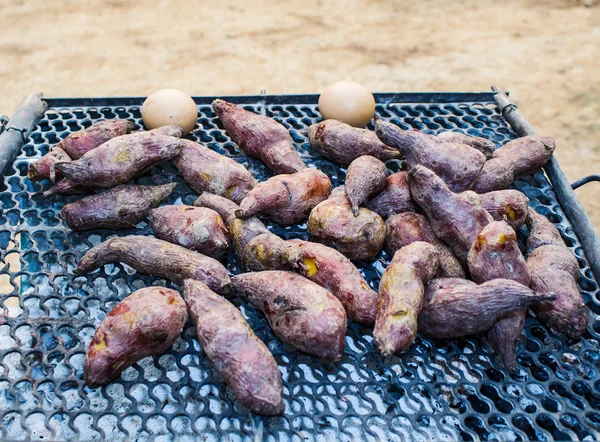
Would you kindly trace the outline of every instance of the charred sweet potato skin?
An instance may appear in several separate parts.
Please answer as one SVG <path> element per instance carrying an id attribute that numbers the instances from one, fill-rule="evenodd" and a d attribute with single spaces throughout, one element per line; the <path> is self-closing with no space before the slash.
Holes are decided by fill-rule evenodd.
<path id="1" fill-rule="evenodd" d="M 417 334 L 417 319 L 423 304 L 425 285 L 436 275 L 438 264 L 438 251 L 431 245 L 424 242 L 415 242 L 397 251 L 383 274 L 379 286 L 379 293 L 380 297 L 375 326 L 373 334 L 376 346 L 382 354 L 386 356 L 407 351 L 412 344 Z"/>
<path id="2" fill-rule="evenodd" d="M 72 133 L 59 143 L 60 147 L 69 155 L 71 159 L 76 160 L 80 158 L 86 153 L 94 149 L 113 138 L 130 133 L 137 128 L 135 124 L 126 120 L 105 120 L 96 123 L 86 129 Z"/>
<path id="3" fill-rule="evenodd" d="M 365 155 L 369 155 L 383 161 L 395 159 L 401 159 L 402 155 L 397 150 L 385 145 L 377 136 L 374 132 L 364 129 L 355 128 L 342 122 L 335 120 L 326 120 L 312 125 L 308 129 L 308 136 L 312 148 L 325 158 L 335 163 L 346 166 L 361 156 Z"/>
<path id="4" fill-rule="evenodd" d="M 348 168 L 345 186 L 345 191 L 353 212 L 355 216 L 358 216 L 358 210 L 361 205 L 371 197 L 377 194 L 383 190 L 387 183 L 388 172 L 385 164 L 376 158 L 371 156 L 361 156 L 352 162 Z"/>
<path id="5" fill-rule="evenodd" d="M 367 203 L 366 208 L 378 214 L 385 219 L 398 213 L 409 212 L 416 212 L 417 206 L 410 193 L 408 178 L 408 174 L 405 170 L 388 176 L 386 187 L 372 199 Z"/>
<path id="6" fill-rule="evenodd" d="M 209 289 L 205 284 L 187 279 L 184 283 L 184 295 L 191 319 L 196 328 L 198 339 L 204 352 L 215 370 L 233 390 L 236 397 L 241 403 L 255 413 L 266 415 L 278 415 L 283 413 L 285 405 L 282 399 L 282 384 L 281 375 L 275 360 L 266 346 L 254 333 L 238 309 L 229 302 Z"/>
<path id="7" fill-rule="evenodd" d="M 421 241 L 431 244 L 437 249 L 439 256 L 439 265 L 437 275 L 438 277 L 459 278 L 464 278 L 465 274 L 461 265 L 448 246 L 440 241 L 434 234 L 427 218 L 422 215 L 411 212 L 396 214 L 386 220 L 386 238 L 384 244 L 384 248 L 391 257 L 400 249 L 414 242 Z"/>
<path id="8" fill-rule="evenodd" d="M 98 147 L 88 152 L 78 160 L 64 163 L 56 163 L 53 167 L 67 178 L 80 184 L 101 188 L 108 188 L 125 183 L 131 179 L 142 174 L 158 164 L 174 157 L 180 153 L 182 146 L 182 141 L 177 138 L 150 132 L 139 132 L 120 136 L 110 140 Z"/>
<path id="9" fill-rule="evenodd" d="M 247 111 L 232 103 L 217 99 L 212 104 L 213 109 L 221 121 L 227 133 L 236 144 L 249 156 L 261 160 L 272 171 L 276 174 L 291 174 L 306 168 L 298 152 L 294 149 L 290 135 L 285 127 L 273 119 Z"/>
<path id="10" fill-rule="evenodd" d="M 153 209 L 150 213 L 149 222 L 157 237 L 164 240 L 199 252 L 206 255 L 219 259 L 225 255 L 229 247 L 229 239 L 227 235 L 227 229 L 220 215 L 216 212 L 207 208 L 182 205 L 168 205 Z"/>
<path id="11" fill-rule="evenodd" d="M 184 139 L 182 151 L 173 161 L 175 165 L 188 185 L 197 193 L 208 192 L 228 198 L 238 204 L 258 182 L 245 167 L 233 160 L 193 141 Z"/>
<path id="12" fill-rule="evenodd" d="M 315 283 L 295 273 L 283 271 L 266 271 L 241 274 L 231 278 L 233 288 L 249 303 L 264 313 L 275 334 L 284 342 L 300 350 L 327 360 L 337 361 L 341 359 L 345 343 L 345 336 L 347 319 L 345 310 L 340 301 L 328 291 Z"/>
<path id="13" fill-rule="evenodd" d="M 151 209 L 157 206 L 168 198 L 178 184 L 175 183 L 158 186 L 124 185 L 113 188 L 101 193 L 89 196 L 64 206 L 61 212 L 61 217 L 72 230 L 86 230 L 103 228 L 108 229 L 120 229 L 132 227 L 146 219 Z"/>
<path id="14" fill-rule="evenodd" d="M 377 309 L 379 295 L 369 287 L 366 281 L 351 261 L 343 255 L 334 249 L 317 243 L 295 239 L 289 242 L 299 247 L 301 254 L 300 267 L 299 271 L 302 275 L 330 291 L 334 296 L 340 300 L 346 311 L 348 318 L 359 323 L 370 326 L 374 325 Z"/>
<path id="15" fill-rule="evenodd" d="M 385 237 L 385 223 L 379 215 L 365 208 L 360 208 L 357 218 L 355 217 L 343 191 L 343 187 L 337 187 L 328 199 L 320 203 L 311 211 L 307 225 L 307 229 L 313 240 L 323 243 L 336 249 L 350 259 L 355 260 L 373 260 L 381 251 Z"/>
<path id="16" fill-rule="evenodd" d="M 236 217 L 244 219 L 262 213 L 277 223 L 288 225 L 304 221 L 310 212 L 312 208 L 328 197 L 331 191 L 331 183 L 327 175 L 316 169 L 305 169 L 290 175 L 285 174 L 277 175 L 259 184 L 247 194 L 240 204 L 240 210 L 236 213 Z"/>
<path id="17" fill-rule="evenodd" d="M 437 135 L 438 138 L 451 143 L 467 145 L 478 150 L 485 156 L 486 160 L 491 158 L 495 150 L 495 144 L 491 141 L 481 137 L 472 136 L 457 132 L 447 131 L 448 132 L 443 132 Z"/>
<path id="18" fill-rule="evenodd" d="M 89 388 L 95 388 L 115 380 L 123 370 L 143 358 L 161 354 L 170 349 L 174 342 L 180 335 L 188 317 L 187 309 L 184 301 L 176 291 L 161 287 L 147 287 L 134 292 L 118 304 L 105 318 L 96 331 L 88 348 L 84 363 L 84 376 Z"/>
<path id="19" fill-rule="evenodd" d="M 450 143 L 440 138 L 418 131 L 405 131 L 393 124 L 376 118 L 376 134 L 386 144 L 398 149 L 406 159 L 409 170 L 418 164 L 428 168 L 434 172 L 447 184 L 448 188 L 454 192 L 460 192 L 470 189 L 480 172 L 485 162 L 485 156 L 479 151 L 467 145 Z"/>
<path id="20" fill-rule="evenodd" d="M 211 290 L 222 293 L 228 289 L 229 283 L 229 277 L 225 268 L 220 262 L 212 258 L 156 238 L 143 236 L 113 237 L 87 251 L 73 271 L 77 274 L 86 274 L 105 264 L 123 262 L 141 273 L 155 275 L 172 281 L 181 285 L 185 279 L 191 279 L 198 280 L 206 284 Z"/>
<path id="21" fill-rule="evenodd" d="M 555 149 L 555 142 L 551 137 L 527 136 L 512 141 L 506 144 L 494 152 L 492 158 L 486 162 L 472 188 L 477 193 L 485 193 L 496 190 L 501 190 L 510 186 L 518 176 L 538 170 L 546 164 L 550 159 Z"/>
<path id="22" fill-rule="evenodd" d="M 480 195 L 481 202 L 484 207 L 496 221 L 505 221 L 517 232 L 525 221 L 527 215 L 527 211 L 529 200 L 524 194 L 516 190 L 507 189 L 505 190 L 493 191 Z"/>
<path id="23" fill-rule="evenodd" d="M 28 178 L 33 181 L 39 181 L 50 177 L 52 167 L 55 163 L 71 161 L 71 157 L 61 148 L 60 144 L 51 149 L 48 153 L 38 160 L 30 164 L 28 170 Z M 59 175 L 54 178 L 60 178 L 60 175 Z"/>

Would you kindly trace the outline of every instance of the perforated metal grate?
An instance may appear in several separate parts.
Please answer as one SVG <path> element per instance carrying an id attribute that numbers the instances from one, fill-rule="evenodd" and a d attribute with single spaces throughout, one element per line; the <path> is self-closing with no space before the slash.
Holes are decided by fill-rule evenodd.
<path id="1" fill-rule="evenodd" d="M 63 205 L 77 197 L 44 199 L 40 191 L 49 183 L 33 183 L 26 178 L 27 165 L 68 134 L 105 118 L 127 118 L 139 124 L 141 99 L 51 100 L 49 109 L 15 163 L 0 182 L 0 302 L 3 314 L 0 318 L 0 439 L 86 440 L 167 439 L 243 440 L 387 440 L 464 439 L 535 440 L 600 439 L 600 332 L 598 291 L 577 239 L 556 200 L 553 190 L 542 173 L 518 181 L 515 186 L 532 199 L 532 206 L 555 222 L 580 263 L 582 295 L 593 313 L 589 333 L 581 341 L 569 341 L 552 333 L 530 316 L 519 346 L 517 374 L 509 378 L 484 338 L 441 341 L 419 337 L 410 351 L 401 357 L 381 358 L 375 350 L 370 330 L 350 323 L 343 360 L 337 365 L 326 364 L 283 345 L 272 334 L 265 319 L 250 307 L 240 305 L 258 336 L 266 342 L 278 362 L 284 381 L 285 416 L 270 418 L 255 417 L 235 401 L 231 392 L 210 368 L 189 324 L 170 352 L 158 357 L 145 359 L 125 371 L 119 380 L 103 388 L 89 389 L 83 381 L 82 366 L 85 350 L 98 324 L 116 303 L 133 291 L 149 285 L 172 285 L 161 279 L 138 274 L 126 265 L 109 265 L 87 276 L 74 277 L 71 269 L 87 249 L 116 234 L 151 235 L 146 223 L 125 231 L 71 232 L 58 216 Z M 491 94 L 456 94 L 416 95 L 378 95 L 377 114 L 403 127 L 428 131 L 457 130 L 489 138 L 499 145 L 515 137 L 495 109 Z M 315 96 L 285 96 L 281 97 L 236 97 L 247 109 L 274 117 L 288 128 L 301 155 L 330 176 L 334 186 L 344 183 L 345 171 L 310 152 L 305 129 L 318 119 Z M 192 138 L 244 164 L 259 180 L 267 177 L 264 166 L 242 154 L 223 131 L 209 106 L 211 98 L 198 98 L 199 120 Z M 138 181 L 145 184 L 175 181 L 180 184 L 168 203 L 191 203 L 195 196 L 168 162 Z M 384 254 L 373 265 L 361 268 L 374 289 L 389 257 Z M 271 224 L 272 230 L 286 238 L 307 237 L 304 224 L 282 228 Z M 239 273 L 239 264 L 233 258 L 227 263 L 232 273 Z M 392 161 L 387 164 L 395 172 L 402 164 Z"/>

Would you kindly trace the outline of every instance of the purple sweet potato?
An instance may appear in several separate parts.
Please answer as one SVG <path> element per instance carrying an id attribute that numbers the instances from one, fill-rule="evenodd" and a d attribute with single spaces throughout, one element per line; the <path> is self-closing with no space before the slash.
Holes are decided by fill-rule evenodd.
<path id="1" fill-rule="evenodd" d="M 371 156 L 361 156 L 352 162 L 348 167 L 345 188 L 345 192 L 353 212 L 355 216 L 358 216 L 358 210 L 360 205 L 383 190 L 387 183 L 388 172 L 384 163 L 377 159 Z"/>
<path id="2" fill-rule="evenodd" d="M 437 137 L 415 130 L 405 131 L 391 123 L 376 118 L 376 134 L 386 144 L 399 150 L 406 159 L 409 169 L 421 165 L 433 171 L 447 184 L 448 188 L 454 192 L 460 192 L 470 189 L 480 172 L 485 162 L 485 155 L 476 149 L 466 145 L 451 143 Z"/>
<path id="3" fill-rule="evenodd" d="M 317 243 L 295 239 L 290 242 L 300 247 L 302 258 L 302 264 L 299 271 L 307 278 L 328 290 L 339 299 L 346 311 L 348 318 L 356 322 L 370 326 L 374 325 L 379 297 L 377 293 L 370 288 L 362 275 L 350 260 L 334 249 Z"/>
<path id="4" fill-rule="evenodd" d="M 106 264 L 123 262 L 141 273 L 158 276 L 169 280 L 181 285 L 185 279 L 193 279 L 205 283 L 210 289 L 219 293 L 225 293 L 229 287 L 229 277 L 225 268 L 219 261 L 201 254 L 156 238 L 144 236 L 126 236 L 124 237 L 114 237 L 90 249 L 79 261 L 77 266 L 74 270 L 74 274 L 86 274 Z"/>
<path id="5" fill-rule="evenodd" d="M 275 334 L 284 342 L 304 352 L 329 360 L 337 361 L 341 359 L 345 343 L 345 335 L 347 323 L 346 313 L 340 301 L 328 291 L 310 280 L 291 272 L 279 271 L 265 271 L 236 275 L 231 278 L 232 286 L 246 301 L 265 314 Z"/>
<path id="6" fill-rule="evenodd" d="M 373 334 L 376 346 L 382 354 L 386 356 L 407 351 L 412 344 L 417 334 L 417 319 L 423 304 L 425 286 L 435 275 L 438 269 L 438 263 L 439 255 L 435 247 L 425 242 L 414 242 L 398 251 L 382 275 L 379 288 L 380 301 Z"/>
<path id="7" fill-rule="evenodd" d="M 84 363 L 84 375 L 87 385 L 92 388 L 107 384 L 117 378 L 122 371 L 136 362 L 148 356 L 157 356 L 169 350 L 180 335 L 189 315 L 185 303 L 177 291 L 161 287 L 147 287 L 134 292 L 118 304 L 104 319 L 96 331 L 88 348 Z"/>
<path id="8" fill-rule="evenodd" d="M 212 104 L 213 109 L 221 121 L 227 133 L 236 144 L 249 156 L 261 160 L 272 171 L 276 174 L 291 174 L 303 170 L 306 166 L 292 144 L 292 138 L 285 127 L 273 119 L 247 111 L 232 103 L 217 98 Z"/>
<path id="9" fill-rule="evenodd" d="M 395 149 L 391 148 L 380 141 L 374 132 L 364 129 L 355 128 L 342 122 L 335 120 L 327 120 L 311 125 L 308 129 L 308 137 L 312 148 L 324 157 L 335 163 L 346 166 L 359 157 L 365 155 L 370 155 L 382 161 L 394 159 L 401 159 L 402 155 Z"/>
<path id="10" fill-rule="evenodd" d="M 198 339 L 204 352 L 215 370 L 232 389 L 238 401 L 255 413 L 266 415 L 279 415 L 283 413 L 285 405 L 282 399 L 282 384 L 281 375 L 276 362 L 266 345 L 256 336 L 238 309 L 225 299 L 212 291 L 203 283 L 187 279 L 184 283 L 184 294 L 192 322 L 196 328 Z"/>
<path id="11" fill-rule="evenodd" d="M 457 278 L 442 278 L 432 280 L 427 287 L 424 304 L 418 319 L 418 327 L 419 331 L 429 336 L 444 339 L 449 339 L 471 335 L 488 331 L 500 318 L 527 307 L 543 300 L 551 299 L 552 296 L 540 295 L 527 287 L 514 281 L 505 279 L 495 279 L 479 285 L 471 281 Z"/>
<path id="12" fill-rule="evenodd" d="M 331 191 L 331 183 L 327 175 L 316 169 L 305 169 L 290 175 L 285 174 L 277 175 L 255 186 L 240 203 L 240 210 L 236 211 L 236 217 L 244 219 L 262 213 L 274 221 L 284 225 L 288 225 L 304 221 L 310 212 L 312 208 L 327 198 Z"/>
<path id="13" fill-rule="evenodd" d="M 61 217 L 72 230 L 86 230 L 103 228 L 108 229 L 120 229 L 132 227 L 146 219 L 151 209 L 157 206 L 166 200 L 174 190 L 177 184 L 173 183 L 159 186 L 124 185 L 113 188 L 101 193 L 89 196 L 64 206 L 61 212 Z"/>
<path id="14" fill-rule="evenodd" d="M 508 189 L 489 192 L 480 195 L 482 205 L 496 221 L 505 221 L 517 232 L 525 221 L 529 200 L 524 194 L 516 190 Z"/>
<path id="15" fill-rule="evenodd" d="M 437 135 L 437 137 L 445 141 L 453 143 L 466 145 L 476 149 L 485 155 L 486 160 L 491 158 L 495 150 L 495 144 L 491 141 L 487 139 L 468 135 L 458 132 L 446 131 L 448 132 L 443 132 Z"/>
<path id="16" fill-rule="evenodd" d="M 467 256 L 477 236 L 485 226 L 492 221 L 491 215 L 482 207 L 480 199 L 476 193 L 469 191 L 458 194 L 453 193 L 435 173 L 423 166 L 415 166 L 409 173 L 409 181 L 411 193 L 414 199 L 425 212 L 431 224 L 432 230 L 436 236 L 450 246 L 454 254 L 459 260 L 463 266 L 467 266 Z"/>
<path id="17" fill-rule="evenodd" d="M 550 159 L 555 149 L 555 142 L 551 137 L 527 136 L 512 141 L 506 144 L 499 149 L 495 151 L 491 159 L 486 162 L 472 188 L 477 193 L 485 193 L 496 190 L 501 190 L 510 186 L 518 176 L 535 171 L 543 167 Z"/>
<path id="18" fill-rule="evenodd" d="M 323 243 L 334 248 L 352 260 L 373 260 L 381 251 L 385 237 L 385 223 L 379 215 L 365 208 L 360 208 L 358 217 L 354 216 L 352 210 L 344 192 L 343 186 L 335 189 L 327 200 L 320 203 L 311 211 L 307 226 L 307 230 L 313 240 Z"/>
<path id="19" fill-rule="evenodd" d="M 91 193 L 93 189 L 92 188 L 75 182 L 65 178 L 63 178 L 43 193 L 43 196 L 47 198 L 56 195 L 74 195 Z"/>
<path id="20" fill-rule="evenodd" d="M 38 160 L 30 164 L 28 170 L 28 178 L 33 181 L 39 181 L 50 177 L 52 165 L 59 162 L 66 162 L 71 161 L 71 157 L 61 148 L 60 144 L 51 149 L 48 153 Z M 59 174 L 56 178 L 60 178 Z"/>
<path id="21" fill-rule="evenodd" d="M 94 149 L 113 138 L 131 133 L 136 127 L 135 123 L 125 120 L 105 120 L 96 123 L 89 127 L 78 132 L 72 133 L 59 143 L 59 146 L 69 155 L 71 159 L 76 160 L 80 158 L 89 151 Z"/>
<path id="22" fill-rule="evenodd" d="M 220 215 L 213 210 L 202 207 L 195 207 L 184 205 L 167 205 L 150 210 L 149 223 L 158 238 L 199 252 L 217 259 L 221 259 L 226 254 L 229 247 L 229 240 L 227 234 L 227 229 Z"/>
<path id="23" fill-rule="evenodd" d="M 111 139 L 102 145 L 88 152 L 76 161 L 54 164 L 54 169 L 61 172 L 67 178 L 80 184 L 89 185 L 98 188 L 109 188 L 126 182 L 144 173 L 160 163 L 174 157 L 180 153 L 182 146 L 182 140 L 170 136 L 162 135 L 149 131 L 124 135 Z"/>
<path id="24" fill-rule="evenodd" d="M 388 176 L 386 187 L 367 204 L 366 208 L 375 212 L 385 219 L 397 213 L 410 212 L 414 212 L 418 209 L 410 193 L 408 178 L 408 174 L 405 170 Z"/>
<path id="25" fill-rule="evenodd" d="M 257 183 L 255 179 L 246 168 L 232 159 L 190 140 L 182 140 L 183 148 L 181 152 L 173 161 L 175 165 L 188 185 L 197 193 L 208 192 L 228 198 L 235 202 L 239 203 Z"/>
<path id="26" fill-rule="evenodd" d="M 577 284 L 580 275 L 579 266 L 577 260 L 564 243 L 558 231 L 547 219 L 530 208 L 527 223 L 530 230 L 530 234 L 527 245 L 529 250 L 528 263 L 531 279 L 531 287 L 538 292 L 546 294 L 553 293 L 557 295 L 554 301 L 537 303 L 533 308 L 538 319 L 557 331 L 566 335 L 571 338 L 578 338 L 586 332 L 588 325 L 588 310 L 580 294 Z"/>
<path id="27" fill-rule="evenodd" d="M 465 274 L 461 265 L 448 246 L 440 241 L 434 234 L 427 218 L 419 214 L 411 212 L 396 214 L 386 220 L 386 236 L 384 247 L 387 253 L 392 257 L 400 249 L 412 243 L 419 241 L 427 242 L 435 247 L 438 251 L 439 257 L 438 277 L 464 278 Z"/>
<path id="28" fill-rule="evenodd" d="M 167 125 L 161 126 L 147 131 L 147 133 L 152 133 L 160 135 L 164 135 L 173 137 L 177 138 L 181 138 L 184 134 L 183 130 L 180 126 L 176 125 Z"/>

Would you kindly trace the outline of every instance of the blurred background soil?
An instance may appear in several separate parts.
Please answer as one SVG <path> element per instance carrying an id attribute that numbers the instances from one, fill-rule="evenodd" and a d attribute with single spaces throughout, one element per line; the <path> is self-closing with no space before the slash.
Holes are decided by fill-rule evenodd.
<path id="1" fill-rule="evenodd" d="M 257 0 L 244 2 L 221 0 L 190 1 L 76 0 L 0 0 L 0 113 L 10 115 L 26 93 L 42 91 L 46 97 L 109 96 L 145 96 L 159 88 L 174 87 L 195 95 L 255 94 L 263 89 L 272 94 L 320 92 L 325 85 L 344 78 L 359 81 L 374 91 L 487 91 L 492 84 L 509 91 L 524 115 L 541 134 L 554 136 L 558 144 L 556 155 L 570 180 L 600 171 L 600 0 L 451 0 L 433 0 L 279 1 Z M 591 184 L 577 191 L 594 223 L 600 230 L 600 183 Z"/>

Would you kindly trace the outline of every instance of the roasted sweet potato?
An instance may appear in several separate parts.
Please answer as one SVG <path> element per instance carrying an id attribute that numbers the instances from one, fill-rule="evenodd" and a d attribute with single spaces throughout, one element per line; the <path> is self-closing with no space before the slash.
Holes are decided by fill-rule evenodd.
<path id="1" fill-rule="evenodd" d="M 181 285 L 185 279 L 193 279 L 205 283 L 210 289 L 220 293 L 226 293 L 229 286 L 229 277 L 225 268 L 219 261 L 201 254 L 156 238 L 143 236 L 126 236 L 124 237 L 114 237 L 90 249 L 79 261 L 77 266 L 74 270 L 74 274 L 86 274 L 106 264 L 123 262 L 141 273 L 158 276 L 169 280 Z"/>
<path id="2" fill-rule="evenodd" d="M 75 195 L 82 194 L 91 193 L 93 189 L 92 188 L 75 182 L 65 178 L 63 178 L 43 193 L 43 196 L 47 198 L 56 195 Z"/>
<path id="3" fill-rule="evenodd" d="M 80 184 L 89 185 L 98 188 L 108 188 L 124 183 L 144 173 L 160 163 L 174 157 L 180 153 L 182 146 L 182 140 L 170 136 L 162 135 L 149 131 L 124 135 L 111 139 L 102 145 L 88 152 L 79 159 L 75 161 L 54 164 L 54 169 L 61 172 L 65 177 Z"/>
<path id="4" fill-rule="evenodd" d="M 358 210 L 360 205 L 384 189 L 387 183 L 388 172 L 384 163 L 377 159 L 371 156 L 361 156 L 352 162 L 348 168 L 345 186 L 345 191 L 353 212 L 355 216 L 358 216 Z"/>
<path id="5" fill-rule="evenodd" d="M 571 338 L 578 338 L 586 332 L 588 325 L 588 310 L 580 294 L 577 284 L 580 274 L 578 262 L 575 257 L 565 245 L 558 231 L 547 219 L 530 208 L 527 223 L 530 230 L 530 234 L 527 245 L 529 250 L 528 263 L 531 279 L 531 287 L 538 292 L 546 294 L 552 293 L 556 294 L 556 299 L 550 302 L 542 302 L 532 307 L 538 319 L 557 331 L 566 335 Z"/>
<path id="6" fill-rule="evenodd" d="M 175 165 L 188 185 L 197 193 L 208 192 L 231 199 L 238 204 L 257 183 L 255 179 L 246 168 L 232 159 L 190 140 L 182 140 L 183 146 L 181 152 L 173 161 Z"/>
<path id="7" fill-rule="evenodd" d="M 418 165 L 409 171 L 409 181 L 411 193 L 414 199 L 425 212 L 431 224 L 432 230 L 436 236 L 450 246 L 454 254 L 458 258 L 462 265 L 466 267 L 468 253 L 477 236 L 485 226 L 492 221 L 492 217 L 482 206 L 479 196 L 473 192 L 469 191 L 458 194 L 453 193 L 435 173 L 423 166 Z"/>
<path id="8" fill-rule="evenodd" d="M 227 133 L 236 144 L 249 156 L 261 160 L 272 171 L 276 174 L 291 174 L 307 168 L 292 143 L 292 138 L 285 127 L 273 119 L 247 111 L 232 103 L 217 98 L 212 104 L 213 109 L 221 121 Z"/>
<path id="9" fill-rule="evenodd" d="M 483 153 L 487 160 L 492 157 L 495 150 L 495 144 L 491 141 L 484 138 L 472 136 L 458 132 L 446 131 L 448 132 L 443 132 L 437 135 L 437 137 L 445 141 L 457 144 L 467 145 L 474 148 Z"/>
<path id="10" fill-rule="evenodd" d="M 380 253 L 385 237 L 385 223 L 379 215 L 365 208 L 360 208 L 358 217 L 354 217 L 352 210 L 344 192 L 343 185 L 334 190 L 328 199 L 320 203 L 311 211 L 307 226 L 308 232 L 314 240 L 335 248 L 347 257 L 354 260 L 372 260 Z"/>
<path id="11" fill-rule="evenodd" d="M 365 279 L 351 261 L 334 249 L 317 243 L 295 239 L 290 242 L 300 247 L 302 259 L 299 272 L 304 276 L 328 290 L 339 299 L 346 311 L 348 318 L 356 322 L 370 326 L 374 325 L 377 311 L 378 294 L 369 287 Z"/>
<path id="12" fill-rule="evenodd" d="M 204 283 L 187 279 L 184 283 L 184 297 L 189 310 L 191 320 L 196 328 L 198 339 L 204 352 L 215 370 L 233 390 L 236 398 L 253 412 L 265 415 L 278 415 L 283 413 L 285 405 L 282 399 L 282 384 L 281 375 L 275 360 L 267 347 L 254 333 L 238 309 L 229 302 L 209 289 Z"/>
<path id="13" fill-rule="evenodd" d="M 39 181 L 50 177 L 50 174 L 53 164 L 60 162 L 66 162 L 71 161 L 71 157 L 61 148 L 60 144 L 54 147 L 40 159 L 30 164 L 28 170 L 28 178 L 33 181 Z M 59 174 L 56 178 L 60 178 Z"/>
<path id="14" fill-rule="evenodd" d="M 327 120 L 311 125 L 308 129 L 308 137 L 312 148 L 324 157 L 333 162 L 341 165 L 346 166 L 359 157 L 365 155 L 370 155 L 382 161 L 394 159 L 401 159 L 402 155 L 395 149 L 389 147 L 379 140 L 375 133 L 369 130 L 356 128 L 337 120 Z"/>
<path id="15" fill-rule="evenodd" d="M 470 189 L 480 172 L 485 162 L 485 155 L 476 149 L 463 144 L 454 144 L 437 137 L 418 131 L 404 131 L 394 124 L 375 118 L 376 134 L 385 144 L 398 149 L 406 159 L 409 170 L 417 165 L 421 165 L 433 171 L 447 184 L 448 188 L 454 192 L 460 192 Z"/>
<path id="16" fill-rule="evenodd" d="M 184 135 L 184 131 L 180 126 L 176 125 L 167 125 L 159 127 L 147 131 L 148 133 L 152 133 L 160 135 L 164 135 L 173 137 L 180 138 Z"/>
<path id="17" fill-rule="evenodd" d="M 109 229 L 119 229 L 132 227 L 146 219 L 151 209 L 165 201 L 178 185 L 173 183 L 159 186 L 124 185 L 113 188 L 101 193 L 89 196 L 65 205 L 61 211 L 61 217 L 72 230 L 86 230 L 102 228 Z"/>
<path id="18" fill-rule="evenodd" d="M 407 351 L 417 336 L 417 319 L 423 304 L 424 287 L 435 275 L 438 269 L 439 255 L 435 247 L 425 242 L 415 242 L 397 251 L 382 276 L 379 287 L 380 300 L 373 334 L 376 346 L 382 354 L 386 356 Z"/>
<path id="19" fill-rule="evenodd" d="M 86 153 L 94 149 L 113 138 L 131 133 L 136 127 L 135 123 L 125 120 L 105 120 L 96 123 L 89 127 L 80 131 L 70 134 L 63 140 L 58 145 L 69 155 L 71 159 L 76 160 L 80 158 Z"/>
<path id="20" fill-rule="evenodd" d="M 331 191 L 331 183 L 327 175 L 316 169 L 305 169 L 290 175 L 285 174 L 277 175 L 255 186 L 240 203 L 240 208 L 236 213 L 236 217 L 244 219 L 262 213 L 274 221 L 284 225 L 288 225 L 304 221 L 306 217 L 316 205 L 327 198 Z"/>
<path id="21" fill-rule="evenodd" d="M 147 287 L 134 292 L 118 304 L 104 319 L 96 331 L 88 348 L 84 363 L 84 376 L 87 384 L 91 389 L 106 384 L 117 378 L 123 370 L 143 358 L 162 354 L 171 348 L 174 342 L 180 335 L 188 317 L 187 307 L 177 291 L 161 287 Z"/>
<path id="22" fill-rule="evenodd" d="M 439 256 L 439 265 L 437 275 L 439 277 L 464 278 L 465 274 L 461 265 L 448 246 L 440 241 L 434 234 L 427 218 L 419 214 L 410 212 L 395 215 L 389 218 L 386 222 L 386 236 L 384 247 L 387 253 L 392 257 L 400 249 L 412 243 L 419 241 L 427 242 L 432 245 L 437 249 Z"/>
<path id="23" fill-rule="evenodd" d="M 211 257 L 220 259 L 226 254 L 229 247 L 229 240 L 227 234 L 227 229 L 221 217 L 216 211 L 202 207 L 195 207 L 184 205 L 169 205 L 159 207 L 150 211 L 149 223 L 158 238 L 194 250 Z"/>
<path id="24" fill-rule="evenodd" d="M 284 342 L 304 352 L 326 359 L 336 361 L 341 359 L 345 343 L 345 336 L 347 321 L 345 310 L 340 301 L 328 291 L 310 280 L 291 272 L 279 271 L 265 271 L 236 275 L 231 278 L 232 286 L 246 301 L 265 314 L 275 334 Z"/>
<path id="25" fill-rule="evenodd" d="M 478 193 L 485 193 L 496 190 L 501 190 L 510 186 L 518 176 L 538 170 L 546 164 L 550 159 L 555 149 L 555 142 L 551 137 L 527 136 L 512 141 L 506 144 L 499 149 L 495 151 L 491 159 L 486 162 L 471 189 Z"/>
<path id="26" fill-rule="evenodd" d="M 495 279 L 479 285 L 471 281 L 457 278 L 442 278 L 432 280 L 427 287 L 424 304 L 418 319 L 418 328 L 420 332 L 433 337 L 445 339 L 450 339 L 484 332 L 488 330 L 502 317 L 523 309 L 540 301 L 552 299 L 552 295 L 540 295 L 527 287 L 514 281 L 503 279 Z"/>
<path id="27" fill-rule="evenodd" d="M 505 221 L 517 232 L 525 221 L 529 200 L 524 194 L 516 190 L 508 189 L 485 193 L 480 195 L 482 205 L 496 221 Z"/>
<path id="28" fill-rule="evenodd" d="M 377 213 L 385 219 L 397 213 L 410 212 L 416 212 L 417 206 L 411 196 L 408 181 L 408 174 L 405 170 L 388 176 L 386 187 L 367 204 L 366 208 Z"/>

